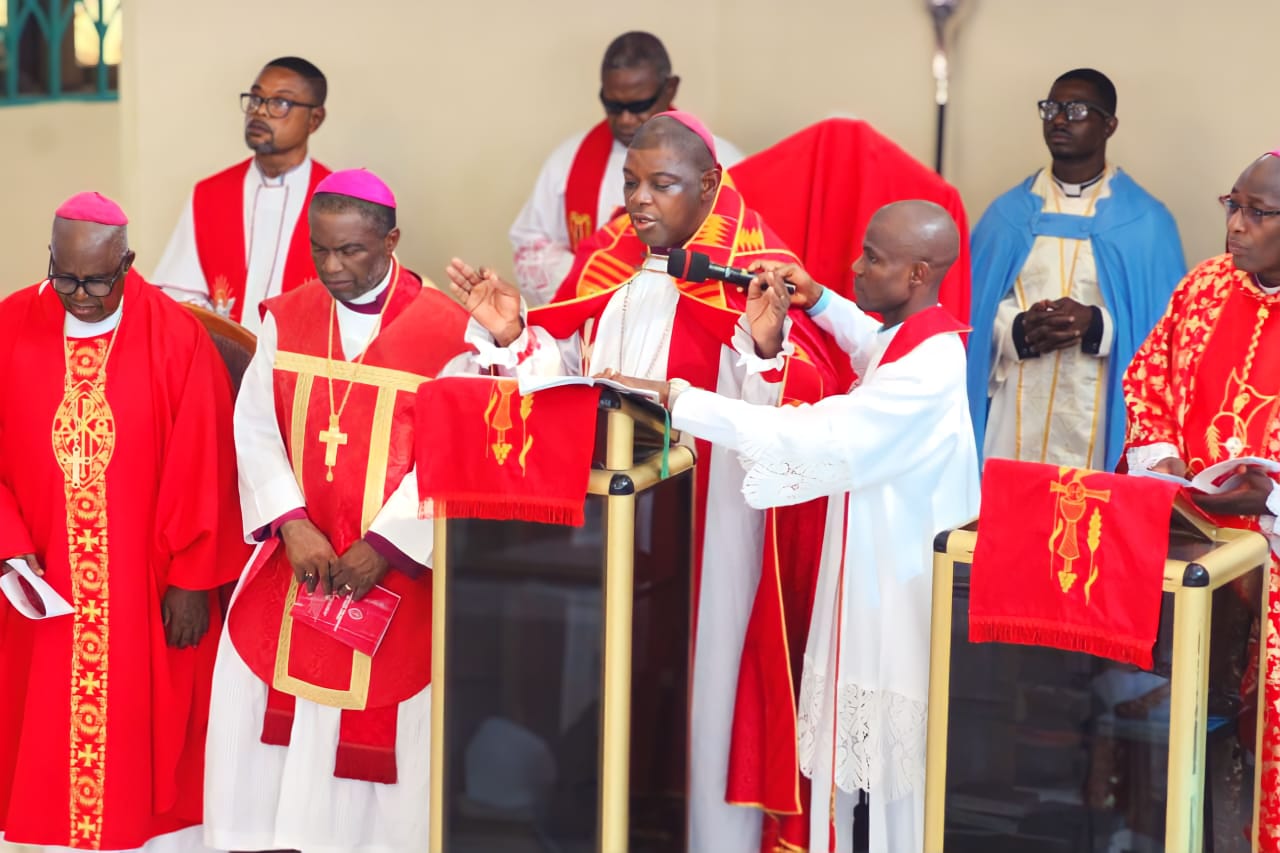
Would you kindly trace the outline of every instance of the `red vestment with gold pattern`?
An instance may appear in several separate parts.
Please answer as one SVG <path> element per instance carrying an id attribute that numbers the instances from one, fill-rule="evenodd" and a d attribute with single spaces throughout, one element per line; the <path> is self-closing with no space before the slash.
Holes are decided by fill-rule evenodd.
<path id="1" fill-rule="evenodd" d="M 248 553 L 241 536 L 232 433 L 232 393 L 228 375 L 208 335 L 190 314 L 131 270 L 126 279 L 118 329 L 95 338 L 65 339 L 66 314 L 58 297 L 47 284 L 25 288 L 0 303 L 0 367 L 6 378 L 0 392 L 0 554 L 35 553 L 43 562 L 47 582 L 75 608 L 73 614 L 32 622 L 0 600 L 0 828 L 10 842 L 107 850 L 139 847 L 152 837 L 201 822 L 205 740 L 212 673 L 221 620 L 215 593 L 210 593 L 210 628 L 194 649 L 168 647 L 160 607 L 167 587 L 206 591 L 235 580 Z"/>
<path id="2" fill-rule="evenodd" d="M 1129 418 L 1127 445 L 1134 447 L 1163 443 L 1175 446 L 1191 477 L 1210 465 L 1235 457 L 1252 456 L 1280 460 L 1280 346 L 1280 294 L 1267 294 L 1259 288 L 1253 276 L 1236 268 L 1229 254 L 1203 261 L 1180 282 L 1165 314 L 1136 355 L 1123 380 Z M 1261 632 L 1267 646 L 1262 684 L 1264 726 L 1260 802 L 1259 850 L 1270 853 L 1280 852 L 1280 565 L 1274 557 L 1268 575 L 1268 604 Z M 1256 518 L 1218 518 L 1220 524 L 1258 529 Z M 1257 675 L 1248 673 L 1244 690 L 1256 689 Z"/>

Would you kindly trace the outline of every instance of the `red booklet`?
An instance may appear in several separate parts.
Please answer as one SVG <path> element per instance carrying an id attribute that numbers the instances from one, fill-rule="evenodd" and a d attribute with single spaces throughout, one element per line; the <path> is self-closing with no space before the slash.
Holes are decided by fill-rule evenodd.
<path id="1" fill-rule="evenodd" d="M 293 619 L 330 635 L 339 642 L 372 657 L 379 647 L 400 601 L 399 595 L 381 586 L 375 586 L 361 601 L 354 601 L 348 596 L 325 596 L 318 587 L 313 594 L 304 586 L 300 586 L 290 613 Z"/>

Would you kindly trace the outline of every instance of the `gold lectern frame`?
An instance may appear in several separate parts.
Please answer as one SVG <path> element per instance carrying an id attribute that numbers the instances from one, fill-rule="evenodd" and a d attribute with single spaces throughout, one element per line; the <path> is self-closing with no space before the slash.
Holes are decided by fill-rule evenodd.
<path id="1" fill-rule="evenodd" d="M 604 571 L 604 634 L 601 688 L 599 850 L 609 853 L 625 853 L 629 849 L 632 647 L 634 588 L 634 539 L 637 495 L 663 481 L 663 454 L 658 451 L 636 465 L 634 451 L 637 425 L 660 437 L 667 427 L 661 408 L 608 390 L 602 392 L 600 407 L 606 418 L 604 468 L 590 471 L 588 494 L 605 498 L 607 542 Z M 431 755 L 429 853 L 444 853 L 445 781 L 445 690 L 447 619 L 448 533 L 447 507 L 434 518 L 432 649 Z M 690 448 L 675 443 L 679 434 L 672 431 L 666 479 L 693 469 L 696 456 Z"/>
<path id="2" fill-rule="evenodd" d="M 1207 733 L 1208 659 L 1212 593 L 1260 566 L 1268 567 L 1271 555 L 1267 539 L 1252 531 L 1214 527 L 1192 510 L 1174 510 L 1211 541 L 1208 551 L 1192 560 L 1166 559 L 1162 590 L 1174 596 L 1173 627 L 1173 668 L 1170 680 L 1170 718 L 1165 831 L 1165 849 L 1182 853 L 1202 853 L 1205 779 L 1205 748 Z M 964 527 L 939 534 L 935 542 L 925 804 L 924 853 L 944 853 L 952 628 L 955 564 L 971 564 L 977 540 L 976 521 Z M 1262 761 L 1255 761 L 1251 850 L 1257 852 L 1258 804 Z M 1261 612 L 1265 619 L 1268 586 L 1263 575 Z M 1263 725 L 1258 724 L 1255 755 L 1261 755 Z M 1196 662 L 1190 673 L 1177 664 L 1181 661 Z M 1265 644 L 1259 643 L 1259 666 L 1264 665 Z M 1259 716 L 1264 706 L 1260 696 Z"/>

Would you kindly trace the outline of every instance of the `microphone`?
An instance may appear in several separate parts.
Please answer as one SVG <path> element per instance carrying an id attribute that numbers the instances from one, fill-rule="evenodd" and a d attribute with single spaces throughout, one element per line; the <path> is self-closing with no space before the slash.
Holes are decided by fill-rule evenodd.
<path id="1" fill-rule="evenodd" d="M 698 283 L 711 279 L 731 284 L 746 289 L 754 278 L 753 274 L 744 269 L 719 265 L 711 262 L 710 257 L 704 253 L 676 248 L 670 251 L 667 264 L 667 274 L 677 279 Z M 795 293 L 795 286 L 789 283 L 786 286 L 789 293 Z"/>

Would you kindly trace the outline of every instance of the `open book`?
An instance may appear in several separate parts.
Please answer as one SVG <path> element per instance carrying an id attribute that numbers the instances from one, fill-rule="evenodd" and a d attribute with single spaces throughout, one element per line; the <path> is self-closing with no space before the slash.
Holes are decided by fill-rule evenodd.
<path id="1" fill-rule="evenodd" d="M 24 559 L 16 558 L 7 561 L 8 566 L 13 570 L 0 577 L 0 589 L 17 611 L 27 618 L 37 620 L 55 617 L 72 613 L 74 608 L 63 598 L 42 578 L 35 573 Z"/>
<path id="2" fill-rule="evenodd" d="M 520 376 L 518 385 L 520 394 L 524 395 L 551 388 L 574 385 L 607 387 L 615 390 L 657 403 L 659 399 L 658 393 L 653 391 L 640 390 L 609 379 L 584 376 L 575 376 L 560 375 L 547 377 L 527 376 Z"/>
<path id="3" fill-rule="evenodd" d="M 1238 484 L 1240 476 L 1236 470 L 1241 466 L 1257 468 L 1269 474 L 1280 472 L 1280 462 L 1258 457 L 1239 457 L 1211 465 L 1189 480 L 1185 478 L 1152 470 L 1131 470 L 1130 474 L 1160 479 L 1176 483 L 1188 489 L 1206 494 L 1215 494 L 1230 490 Z"/>

